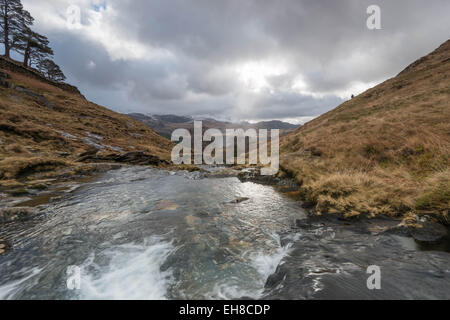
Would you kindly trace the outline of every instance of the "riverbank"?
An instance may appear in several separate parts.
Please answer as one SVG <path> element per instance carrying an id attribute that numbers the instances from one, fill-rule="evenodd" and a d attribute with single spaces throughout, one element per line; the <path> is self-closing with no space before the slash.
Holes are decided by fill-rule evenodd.
<path id="1" fill-rule="evenodd" d="M 396 216 L 388 215 L 372 215 L 365 212 L 361 212 L 357 214 L 348 215 L 345 210 L 341 212 L 332 211 L 323 213 L 317 210 L 317 203 L 313 201 L 305 195 L 305 191 L 297 180 L 288 173 L 282 171 L 276 176 L 261 176 L 258 169 L 245 169 L 236 175 L 243 182 L 252 182 L 276 187 L 277 190 L 295 200 L 300 201 L 308 214 L 308 218 L 312 221 L 332 221 L 330 220 L 342 221 L 349 224 L 357 224 L 367 225 L 373 222 L 381 221 L 390 221 L 389 225 L 383 222 L 383 226 L 373 227 L 378 230 L 378 233 L 385 232 L 413 238 L 416 241 L 426 246 L 445 247 L 450 235 L 448 224 L 444 223 L 434 215 L 419 215 L 411 213 L 405 217 L 400 214 Z M 304 225 L 310 222 L 298 221 L 297 225 Z"/>
<path id="2" fill-rule="evenodd" d="M 450 80 L 450 39 L 433 52 L 413 63 L 398 75 L 368 90 L 306 124 L 294 132 L 280 139 L 280 169 L 298 182 L 302 199 L 312 206 L 317 214 L 342 214 L 349 218 L 360 215 L 376 216 L 380 215 L 403 219 L 405 223 L 417 223 L 416 217 L 431 217 L 446 225 L 450 224 Z"/>

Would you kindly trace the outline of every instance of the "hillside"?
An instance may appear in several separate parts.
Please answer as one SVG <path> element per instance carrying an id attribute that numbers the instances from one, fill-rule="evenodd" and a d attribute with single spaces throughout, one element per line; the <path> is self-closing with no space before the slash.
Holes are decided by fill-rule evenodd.
<path id="1" fill-rule="evenodd" d="M 362 214 L 374 215 L 381 214 L 396 217 L 407 217 L 406 221 L 415 221 L 412 217 L 425 214 L 435 216 L 442 222 L 449 224 L 450 192 L 450 173 L 449 166 L 450 144 L 450 39 L 432 53 L 413 63 L 397 76 L 369 90 L 305 125 L 281 140 L 281 165 L 284 172 L 295 177 L 300 184 L 299 197 L 307 201 L 319 213 L 339 213 L 350 217 Z"/>
<path id="2" fill-rule="evenodd" d="M 9 187 L 23 184 L 29 176 L 39 172 L 50 172 L 60 168 L 77 168 L 77 170 L 89 170 L 83 163 L 100 162 L 104 161 L 143 164 L 155 164 L 162 163 L 170 157 L 171 142 L 161 137 L 143 123 L 90 102 L 85 99 L 75 87 L 61 83 L 55 83 L 40 77 L 38 73 L 29 68 L 25 68 L 10 60 L 0 57 L 0 185 Z"/>
<path id="3" fill-rule="evenodd" d="M 194 127 L 193 118 L 173 115 L 146 115 L 138 113 L 127 114 L 129 116 L 144 123 L 164 137 L 170 139 L 173 131 L 180 128 L 186 129 L 192 132 Z M 237 129 L 241 128 L 246 130 L 251 128 L 256 129 L 280 129 L 280 135 L 285 135 L 298 128 L 298 125 L 294 125 L 286 122 L 278 121 L 269 121 L 254 123 L 253 124 L 248 122 L 236 123 L 221 121 L 213 119 L 202 119 L 203 128 L 207 129 L 212 128 L 219 129 L 223 131 L 227 129 Z"/>

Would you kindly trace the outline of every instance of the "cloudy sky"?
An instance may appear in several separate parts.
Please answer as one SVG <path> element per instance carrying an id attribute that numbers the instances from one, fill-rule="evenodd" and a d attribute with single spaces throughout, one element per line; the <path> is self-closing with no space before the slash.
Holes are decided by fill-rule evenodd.
<path id="1" fill-rule="evenodd" d="M 349 98 L 397 74 L 410 63 L 433 50 L 450 37 L 450 0 L 345 0 L 337 1 L 315 0 L 44 0 L 22 0 L 24 6 L 35 18 L 35 30 L 48 36 L 55 51 L 55 59 L 68 77 L 68 82 L 78 86 L 88 99 L 117 111 L 200 116 L 210 116 L 221 119 L 246 120 L 281 119 L 302 122 L 330 110 Z M 366 23 L 368 18 L 367 7 L 376 3 L 381 9 L 381 30 L 368 30 Z M 79 6 L 81 21 L 79 26 L 69 23 L 77 20 L 67 18 L 67 10 L 72 5 Z"/>

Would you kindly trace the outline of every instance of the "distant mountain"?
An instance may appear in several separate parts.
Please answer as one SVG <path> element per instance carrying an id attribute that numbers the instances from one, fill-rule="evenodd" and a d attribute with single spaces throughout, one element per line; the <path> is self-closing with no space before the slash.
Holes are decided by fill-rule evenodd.
<path id="1" fill-rule="evenodd" d="M 296 125 L 289 123 L 277 120 L 273 120 L 271 121 L 265 121 L 254 124 L 255 127 L 259 129 L 271 129 L 290 130 L 294 130 L 300 127 L 299 125 Z"/>
<path id="2" fill-rule="evenodd" d="M 167 115 L 147 115 L 139 113 L 132 113 L 127 115 L 144 123 L 162 136 L 170 139 L 173 131 L 179 128 L 187 129 L 192 132 L 194 124 L 194 118 L 185 116 Z M 202 118 L 203 126 L 204 129 L 215 128 L 222 130 L 229 129 L 236 129 L 241 128 L 246 130 L 251 128 L 258 129 L 266 129 L 270 130 L 275 129 L 280 129 L 280 135 L 285 135 L 299 128 L 300 126 L 277 120 L 260 122 L 254 124 L 247 122 L 235 123 L 217 120 L 210 118 Z"/>
<path id="3" fill-rule="evenodd" d="M 189 123 L 193 121 L 193 119 L 189 117 L 173 115 L 153 115 L 153 119 L 154 118 L 160 121 L 172 123 Z"/>

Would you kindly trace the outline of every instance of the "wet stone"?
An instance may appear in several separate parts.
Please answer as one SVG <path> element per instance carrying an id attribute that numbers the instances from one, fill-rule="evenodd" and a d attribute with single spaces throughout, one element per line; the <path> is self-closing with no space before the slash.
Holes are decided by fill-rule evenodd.
<path id="1" fill-rule="evenodd" d="M 424 222 L 422 228 L 418 228 L 411 231 L 411 235 L 416 241 L 424 243 L 437 243 L 441 241 L 448 236 L 448 232 L 446 228 L 442 225 L 434 222 Z"/>
<path id="2" fill-rule="evenodd" d="M 24 207 L 20 207 L 16 208 L 6 208 L 0 209 L 0 223 L 6 223 L 16 221 L 24 221 L 30 219 L 34 215 L 34 211 L 32 208 Z"/>
<path id="3" fill-rule="evenodd" d="M 1 240 L 0 238 L 0 255 L 4 254 L 5 253 L 9 250 L 11 249 L 11 245 L 7 242 L 5 240 Z"/>
<path id="4" fill-rule="evenodd" d="M 414 238 L 416 241 L 425 244 L 435 244 L 440 242 L 448 236 L 448 232 L 446 228 L 442 225 L 435 222 L 427 221 L 421 223 L 421 227 L 412 227 L 399 225 L 389 229 L 384 232 L 387 233 Z"/>
<path id="5" fill-rule="evenodd" d="M 235 204 L 239 204 L 246 201 L 251 200 L 248 198 L 244 197 L 241 197 L 237 198 L 238 199 L 232 201 L 231 203 Z"/>

